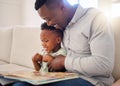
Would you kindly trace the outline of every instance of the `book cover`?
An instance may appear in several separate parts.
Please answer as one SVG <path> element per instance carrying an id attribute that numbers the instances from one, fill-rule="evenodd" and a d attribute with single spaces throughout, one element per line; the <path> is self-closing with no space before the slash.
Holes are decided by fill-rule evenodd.
<path id="1" fill-rule="evenodd" d="M 72 79 L 80 77 L 78 75 L 74 73 L 62 72 L 40 72 L 26 71 L 19 71 L 11 73 L 7 74 L 9 73 L 3 75 L 5 79 L 6 78 L 16 80 L 24 81 L 30 83 L 34 85 L 38 85 L 50 83 L 59 81 L 71 79 Z"/>

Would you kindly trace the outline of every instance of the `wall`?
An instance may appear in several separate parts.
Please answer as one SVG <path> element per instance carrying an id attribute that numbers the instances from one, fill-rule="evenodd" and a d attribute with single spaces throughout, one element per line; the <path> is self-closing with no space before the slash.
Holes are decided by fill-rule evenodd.
<path id="1" fill-rule="evenodd" d="M 21 21 L 22 16 L 21 11 L 21 7 L 20 0 L 0 0 L 0 26 L 5 26 L 14 25 L 21 24 L 21 23 L 22 19 Z"/>
<path id="2" fill-rule="evenodd" d="M 9 26 L 19 25 L 32 26 L 40 26 L 41 22 L 43 22 L 42 18 L 41 20 L 40 18 L 38 14 L 37 15 L 37 11 L 35 11 L 34 6 L 34 4 L 35 0 L 0 0 L 0 27 Z"/>
<path id="3" fill-rule="evenodd" d="M 37 11 L 35 11 L 34 6 L 35 0 L 0 0 L 0 27 L 3 26 L 7 26 L 20 25 L 35 26 L 40 26 L 40 25 L 43 21 L 39 16 L 37 13 Z M 111 0 L 98 0 L 98 4 L 99 2 L 98 7 L 104 9 L 109 9 L 111 5 Z M 88 1 L 88 0 L 81 0 L 82 5 L 83 4 L 86 3 L 84 4 L 88 3 Z M 91 2 L 91 0 L 89 0 L 89 2 Z M 96 1 L 97 1 L 97 0 L 93 0 Z M 85 2 L 82 2 L 83 1 Z"/>
<path id="4" fill-rule="evenodd" d="M 110 16 L 111 14 L 112 4 L 112 0 L 98 0 L 98 6 L 101 10 L 105 12 L 107 16 Z"/>
<path id="5" fill-rule="evenodd" d="M 22 6 L 23 10 L 23 25 L 36 26 L 40 26 L 40 25 L 43 21 L 39 16 L 37 12 L 34 8 L 34 6 L 35 0 L 23 0 L 22 2 L 23 4 L 23 8 Z"/>

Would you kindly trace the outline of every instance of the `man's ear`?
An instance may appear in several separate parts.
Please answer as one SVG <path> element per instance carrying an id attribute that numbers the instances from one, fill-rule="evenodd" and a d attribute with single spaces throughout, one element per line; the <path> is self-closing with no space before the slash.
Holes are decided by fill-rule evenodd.
<path id="1" fill-rule="evenodd" d="M 64 5 L 64 0 L 60 0 L 62 1 L 59 1 L 58 6 L 60 10 L 64 10 L 65 6 L 64 7 L 65 3 Z"/>

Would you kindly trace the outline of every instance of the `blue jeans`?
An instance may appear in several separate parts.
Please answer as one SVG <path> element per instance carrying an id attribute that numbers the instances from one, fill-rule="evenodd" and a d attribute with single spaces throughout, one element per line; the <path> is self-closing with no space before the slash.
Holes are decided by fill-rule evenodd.
<path id="1" fill-rule="evenodd" d="M 77 79 L 66 80 L 53 83 L 52 83 L 41 85 L 39 86 L 95 86 L 93 85 L 89 82 L 85 80 L 80 78 L 75 78 Z M 12 85 L 14 86 L 35 86 L 30 84 L 29 83 L 23 82 L 22 82 L 16 82 L 16 83 Z"/>

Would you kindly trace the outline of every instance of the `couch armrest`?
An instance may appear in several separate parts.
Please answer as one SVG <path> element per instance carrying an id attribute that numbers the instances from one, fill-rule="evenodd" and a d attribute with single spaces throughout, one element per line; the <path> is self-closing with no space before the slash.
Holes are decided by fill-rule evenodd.
<path id="1" fill-rule="evenodd" d="M 113 18 L 111 24 L 112 24 L 112 28 L 114 33 L 115 43 L 115 65 L 114 66 L 113 75 L 115 79 L 116 80 L 120 79 L 120 65 L 119 67 L 120 63 L 120 17 L 116 18 Z M 120 86 L 120 85 L 119 84 L 119 86 Z"/>
<path id="2" fill-rule="evenodd" d="M 0 61 L 10 62 L 10 55 L 11 51 L 12 39 L 12 27 L 0 27 Z"/>

